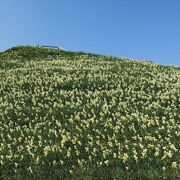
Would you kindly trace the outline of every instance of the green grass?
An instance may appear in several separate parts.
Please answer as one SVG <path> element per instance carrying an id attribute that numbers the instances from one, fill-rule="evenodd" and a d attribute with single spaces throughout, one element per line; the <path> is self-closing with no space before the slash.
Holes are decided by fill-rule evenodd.
<path id="1" fill-rule="evenodd" d="M 180 67 L 158 65 L 148 61 L 139 61 L 79 52 L 68 52 L 60 50 L 53 50 L 28 46 L 19 46 L 0 53 L 0 177 L 7 179 L 83 179 L 87 180 L 94 179 L 176 179 L 180 176 L 180 156 L 179 152 L 180 136 Z"/>

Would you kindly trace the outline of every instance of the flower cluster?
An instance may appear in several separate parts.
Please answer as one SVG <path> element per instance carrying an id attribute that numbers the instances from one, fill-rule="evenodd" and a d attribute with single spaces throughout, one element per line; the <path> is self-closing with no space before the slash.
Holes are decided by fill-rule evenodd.
<path id="1" fill-rule="evenodd" d="M 36 61 L 28 61 L 24 62 L 16 60 L 20 65 L 15 68 L 4 68 L 0 69 L 0 172 L 5 175 L 28 174 L 49 173 L 50 176 L 54 174 L 64 177 L 75 175 L 82 172 L 88 176 L 102 172 L 110 174 L 115 178 L 132 173 L 139 172 L 146 174 L 149 172 L 166 176 L 173 173 L 179 176 L 180 164 L 179 152 L 180 118 L 180 80 L 177 76 L 180 72 L 178 68 L 167 66 L 156 65 L 148 62 L 140 62 L 131 60 L 112 58 L 82 54 L 73 59 L 69 59 L 63 56 L 53 59 L 49 58 Z"/>

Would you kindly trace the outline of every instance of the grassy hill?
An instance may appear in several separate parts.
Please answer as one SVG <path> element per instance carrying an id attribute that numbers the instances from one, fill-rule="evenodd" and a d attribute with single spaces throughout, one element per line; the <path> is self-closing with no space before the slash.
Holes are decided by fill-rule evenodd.
<path id="1" fill-rule="evenodd" d="M 7 179 L 101 179 L 159 179 L 164 178 L 177 180 L 180 175 L 180 156 L 179 151 L 180 137 L 180 67 L 158 65 L 148 61 L 138 61 L 78 52 L 68 52 L 60 50 L 53 50 L 28 46 L 19 46 L 0 53 L 0 177 Z"/>

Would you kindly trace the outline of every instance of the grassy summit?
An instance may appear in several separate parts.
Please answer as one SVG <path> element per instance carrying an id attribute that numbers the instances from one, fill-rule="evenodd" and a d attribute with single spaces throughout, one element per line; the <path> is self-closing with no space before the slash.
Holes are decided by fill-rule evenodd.
<path id="1" fill-rule="evenodd" d="M 14 179 L 137 179 L 159 179 L 164 177 L 168 179 L 180 177 L 180 156 L 179 151 L 180 137 L 180 67 L 157 65 L 147 61 L 138 61 L 78 52 L 68 52 L 60 50 L 52 50 L 36 47 L 19 46 L 0 53 L 0 177 Z"/>

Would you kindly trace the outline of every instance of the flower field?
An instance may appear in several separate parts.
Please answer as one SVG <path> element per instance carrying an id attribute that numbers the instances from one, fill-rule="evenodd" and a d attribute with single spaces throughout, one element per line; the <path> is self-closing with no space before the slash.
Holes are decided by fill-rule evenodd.
<path id="1" fill-rule="evenodd" d="M 67 52 L 29 47 L 16 47 L 0 54 L 0 177 L 6 179 L 121 179 L 178 179 L 180 175 L 180 78 L 180 67 L 158 65 L 148 61 L 138 61 L 91 54 Z"/>

